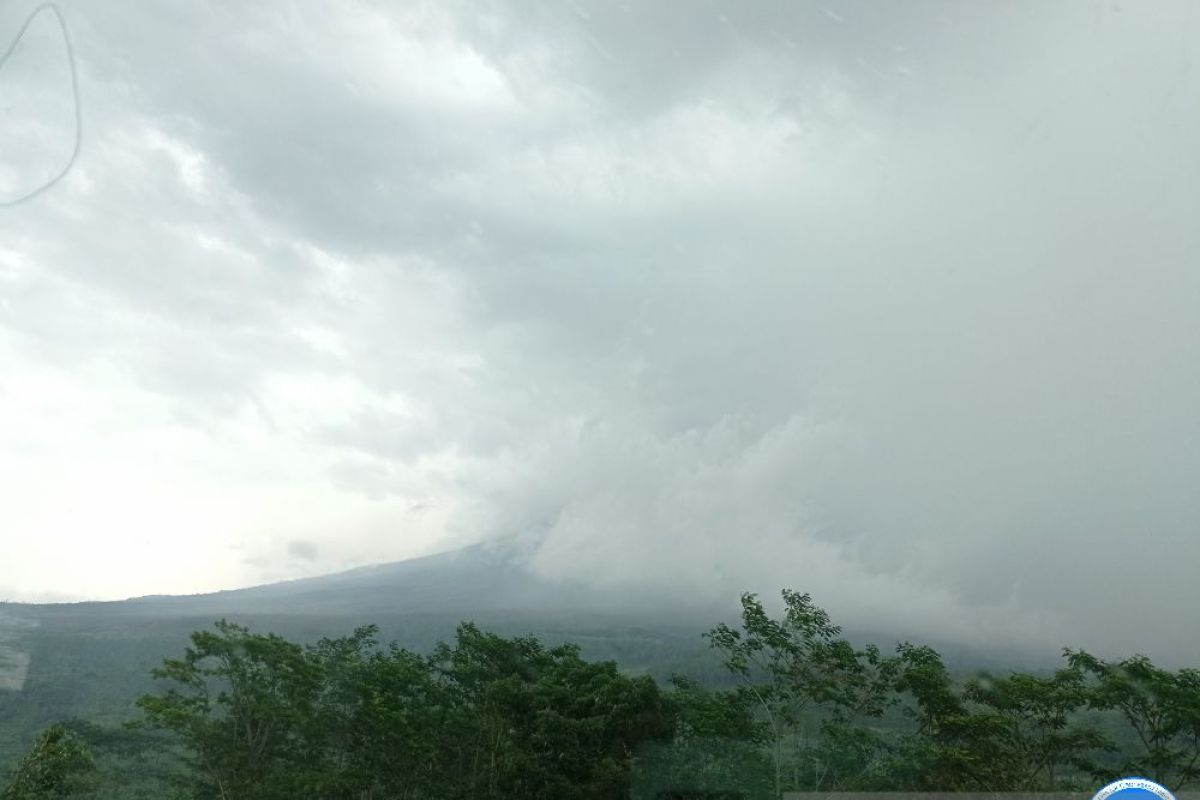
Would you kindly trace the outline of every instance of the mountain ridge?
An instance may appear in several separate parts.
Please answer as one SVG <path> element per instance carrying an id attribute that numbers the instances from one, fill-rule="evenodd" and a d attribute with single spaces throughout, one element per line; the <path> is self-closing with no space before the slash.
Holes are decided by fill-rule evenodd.
<path id="1" fill-rule="evenodd" d="M 41 621 L 60 620 L 86 626 L 91 620 L 102 626 L 126 620 L 214 620 L 222 617 L 291 628 L 291 622 L 306 620 L 315 628 L 351 626 L 386 621 L 385 628 L 402 629 L 407 619 L 418 627 L 436 619 L 444 631 L 448 620 L 473 620 L 503 628 L 525 625 L 531 628 L 650 630 L 694 631 L 697 636 L 720 621 L 736 622 L 740 610 L 735 596 L 720 605 L 681 596 L 604 592 L 577 580 L 547 578 L 530 567 L 526 549 L 504 538 L 402 560 L 366 565 L 310 577 L 189 595 L 148 595 L 118 600 L 31 604 L 0 603 L 0 610 Z M 916 638 L 931 644 L 958 663 L 1050 664 L 1058 654 L 1000 648 L 856 626 L 845 634 L 857 643 L 876 642 L 886 650 L 898 641 Z"/>
<path id="2" fill-rule="evenodd" d="M 0 603 L 0 608 L 48 616 L 81 615 L 128 616 L 132 615 L 185 616 L 292 614 L 368 617 L 374 615 L 504 615 L 568 618 L 577 616 L 626 618 L 634 613 L 653 622 L 706 620 L 715 610 L 704 604 L 689 604 L 681 600 L 659 597 L 652 600 L 628 593 L 602 592 L 579 580 L 550 578 L 532 569 L 524 552 L 509 540 L 481 543 L 401 560 L 360 566 L 329 573 L 231 589 L 182 595 L 152 594 L 117 600 L 90 600 L 50 603 Z"/>

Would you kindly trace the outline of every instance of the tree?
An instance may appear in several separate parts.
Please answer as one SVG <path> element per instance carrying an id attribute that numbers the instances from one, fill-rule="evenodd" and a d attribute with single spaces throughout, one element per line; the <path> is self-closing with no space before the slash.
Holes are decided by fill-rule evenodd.
<path id="1" fill-rule="evenodd" d="M 832 624 L 827 613 L 813 603 L 810 595 L 783 590 L 784 614 L 781 621 L 770 618 L 755 594 L 743 594 L 741 631 L 722 623 L 706 635 L 713 646 L 723 654 L 725 666 L 755 699 L 768 724 L 777 796 L 787 787 L 816 789 L 843 786 L 871 768 L 880 744 L 877 736 L 859 723 L 881 716 L 896 699 L 894 690 L 900 667 L 899 658 L 885 657 L 873 646 L 860 651 L 840 637 L 841 628 Z M 854 750 L 851 758 L 834 758 L 849 749 Z"/>
<path id="2" fill-rule="evenodd" d="M 1075 651 L 1067 649 L 1065 654 L 1071 666 L 1088 674 L 1094 682 L 1089 695 L 1089 706 L 1096 709 L 1117 711 L 1134 732 L 1138 746 L 1137 751 L 1127 756 L 1112 773 L 1142 774 L 1174 791 L 1200 777 L 1200 670 L 1187 668 L 1174 672 L 1157 667 L 1144 654 L 1113 662 L 1103 660 L 1081 650 Z"/>
<path id="3" fill-rule="evenodd" d="M 548 648 L 532 637 L 506 639 L 463 623 L 453 645 L 441 644 L 430 657 L 377 645 L 374 628 L 360 628 L 351 636 L 304 647 L 222 621 L 214 632 L 197 632 L 182 659 L 167 659 L 154 675 L 171 683 L 162 692 L 139 699 L 147 724 L 173 732 L 186 747 L 194 797 L 233 800 L 307 797 L 323 800 L 510 798 L 608 800 L 628 797 L 635 754 L 644 743 L 669 737 L 673 726 L 672 707 L 651 678 L 623 676 L 613 662 L 586 662 L 573 645 Z"/>
<path id="4" fill-rule="evenodd" d="M 19 763 L 11 775 L 9 783 L 0 793 L 0 800 L 51 800 L 55 798 L 69 798 L 88 788 L 95 776 L 95 765 L 92 755 L 86 745 L 61 725 L 53 725 L 39 735 L 28 753 Z"/>
<path id="5" fill-rule="evenodd" d="M 895 687 L 906 699 L 904 714 L 914 723 L 914 729 L 893 746 L 887 757 L 877 768 L 874 778 L 878 788 L 908 791 L 994 791 L 1011 786 L 1013 770 L 1005 752 L 996 745 L 1004 730 L 1004 722 L 997 714 L 972 710 L 961 689 L 950 675 L 937 651 L 930 647 L 904 643 L 897 648 L 902 667 Z"/>
<path id="6" fill-rule="evenodd" d="M 724 798 L 731 800 L 765 800 L 773 795 L 770 758 L 763 746 L 769 739 L 765 725 L 754 716 L 754 697 L 745 690 L 713 691 L 682 675 L 673 675 L 671 681 L 673 690 L 667 695 L 675 724 L 670 740 L 652 743 L 639 751 L 633 797 L 637 800 Z"/>
<path id="7" fill-rule="evenodd" d="M 1002 678 L 978 677 L 965 685 L 965 697 L 985 707 L 998 718 L 1000 725 L 996 738 L 996 750 L 1003 752 L 1002 760 L 1012 767 L 1012 789 L 1023 791 L 1055 790 L 1060 788 L 1065 767 L 1088 775 L 1096 769 L 1087 756 L 1090 752 L 1108 747 L 1108 740 L 1098 731 L 1072 722 L 1073 716 L 1088 704 L 1090 695 L 1082 670 L 1075 665 L 1058 671 L 1048 678 L 1016 673 Z"/>
<path id="8" fill-rule="evenodd" d="M 293 798 L 311 788 L 317 766 L 300 734 L 305 722 L 313 718 L 320 685 L 320 673 L 303 648 L 275 635 L 254 635 L 244 627 L 222 620 L 216 624 L 216 632 L 200 631 L 193 634 L 183 659 L 167 659 L 152 675 L 173 684 L 161 695 L 145 695 L 137 701 L 149 725 L 173 731 L 188 748 L 198 797 L 216 797 L 222 800 Z"/>
<path id="9" fill-rule="evenodd" d="M 169 732 L 151 729 L 135 724 L 105 724 L 75 717 L 61 724 L 87 747 L 95 757 L 96 773 L 91 783 L 89 797 L 129 800 L 178 800 L 189 795 L 180 764 L 180 748 Z"/>
<path id="10" fill-rule="evenodd" d="M 635 752 L 645 743 L 668 738 L 672 725 L 669 706 L 652 678 L 623 676 L 614 662 L 586 662 L 575 645 L 546 648 L 533 637 L 504 638 L 483 632 L 470 623 L 459 626 L 454 645 L 441 645 L 431 658 L 439 676 L 455 689 L 458 696 L 452 745 L 455 774 L 465 776 L 466 797 L 499 798 L 517 797 L 549 799 L 565 797 L 603 799 L 627 797 Z"/>
<path id="11" fill-rule="evenodd" d="M 447 753 L 463 732 L 459 726 L 458 700 L 454 687 L 436 679 L 429 659 L 397 647 L 381 650 L 376 647 L 373 628 L 361 628 L 351 637 L 322 641 L 311 653 L 321 666 L 324 684 L 315 715 L 306 735 L 314 745 L 314 762 L 326 764 L 320 786 L 322 797 L 352 798 L 369 797 L 421 798 L 431 800 L 455 796 L 454 776 Z"/>

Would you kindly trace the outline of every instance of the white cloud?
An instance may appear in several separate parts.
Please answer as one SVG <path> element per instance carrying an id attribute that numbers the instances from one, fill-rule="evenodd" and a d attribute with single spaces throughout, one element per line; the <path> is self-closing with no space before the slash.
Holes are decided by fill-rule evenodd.
<path id="1" fill-rule="evenodd" d="M 789 584 L 813 592 L 843 618 L 956 635 L 1060 637 L 1166 651 L 1177 646 L 1134 621 L 1162 614 L 1175 642 L 1199 634 L 1184 612 L 1194 599 L 1187 567 L 1196 548 L 1197 356 L 1193 142 L 1200 120 L 1188 98 L 1188 27 L 1155 10 L 962 8 L 933 2 L 916 10 L 751 5 L 717 14 L 665 2 L 626 7 L 582 2 L 536 10 L 456 4 L 219 7 L 118 5 L 67 8 L 80 60 L 87 140 L 74 172 L 39 201 L 0 213 L 0 533 L 5 533 L 0 582 L 31 599 L 68 591 L 103 597 L 228 586 L 410 555 L 477 537 L 527 532 L 540 570 L 582 575 L 623 594 L 660 587 L 714 596 Z M 36 127 L 60 123 L 52 75 L 5 70 L 15 148 Z M 1137 537 L 1161 578 L 1155 589 L 1111 591 L 1090 578 Z M 3 159 L 9 184 L 26 174 Z"/>

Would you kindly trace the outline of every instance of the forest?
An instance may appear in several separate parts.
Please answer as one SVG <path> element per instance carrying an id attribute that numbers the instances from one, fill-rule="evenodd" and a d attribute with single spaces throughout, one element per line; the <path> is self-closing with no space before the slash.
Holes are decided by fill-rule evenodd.
<path id="1" fill-rule="evenodd" d="M 154 689 L 138 699 L 139 716 L 120 725 L 68 718 L 46 727 L 7 775 L 0 800 L 46 798 L 240 800 L 382 800 L 391 798 L 585 800 L 766 800 L 790 791 L 1088 791 L 1115 777 L 1137 773 L 1178 791 L 1200 779 L 1200 670 L 1160 668 L 1140 654 L 1114 661 L 1066 648 L 1057 670 L 954 675 L 935 648 L 906 642 L 889 650 L 852 644 L 808 594 L 783 591 L 781 611 L 772 615 L 756 594 L 742 595 L 740 622 L 719 624 L 702 635 L 723 666 L 726 680 L 717 682 L 676 674 L 665 681 L 623 670 L 613 660 L 588 660 L 574 643 L 547 645 L 534 636 L 502 636 L 465 621 L 451 640 L 424 652 L 382 643 L 374 625 L 307 645 L 226 620 L 192 634 L 186 651 L 153 669 Z"/>

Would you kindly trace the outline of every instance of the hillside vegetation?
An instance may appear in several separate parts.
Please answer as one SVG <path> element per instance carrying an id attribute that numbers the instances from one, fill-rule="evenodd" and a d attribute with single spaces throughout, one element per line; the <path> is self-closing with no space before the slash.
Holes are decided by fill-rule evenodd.
<path id="1" fill-rule="evenodd" d="M 982 791 L 1086 789 L 1118 774 L 1139 773 L 1178 790 L 1200 779 L 1200 672 L 1163 670 L 1140 655 L 1112 663 L 1080 651 L 1067 651 L 1054 672 L 956 677 L 933 647 L 905 643 L 891 650 L 852 644 L 808 595 L 785 591 L 783 616 L 773 618 L 755 595 L 743 595 L 740 622 L 716 625 L 703 638 L 724 673 L 724 687 L 679 673 L 664 679 L 620 669 L 613 659 L 588 659 L 575 643 L 548 644 L 531 635 L 507 636 L 462 622 L 450 640 L 423 651 L 381 642 L 377 626 L 367 626 L 308 645 L 228 621 L 192 633 L 183 652 L 154 666 L 132 722 L 68 719 L 47 726 L 12 770 L 2 800 L 57 797 L 120 798 L 322 799 L 411 798 L 771 798 L 792 790 L 905 790 Z"/>

